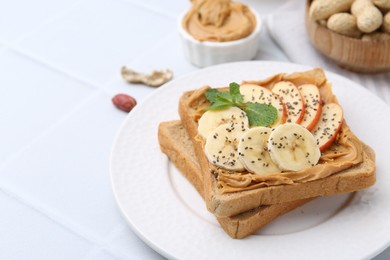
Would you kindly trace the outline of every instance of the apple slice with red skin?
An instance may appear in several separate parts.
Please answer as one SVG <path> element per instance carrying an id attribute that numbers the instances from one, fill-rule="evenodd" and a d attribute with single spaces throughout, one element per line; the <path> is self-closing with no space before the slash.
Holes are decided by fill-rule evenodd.
<path id="1" fill-rule="evenodd" d="M 277 109 L 278 117 L 275 121 L 271 126 L 272 127 L 285 123 L 287 116 L 286 108 L 278 96 L 274 94 L 268 89 L 264 87 L 258 85 L 252 84 L 244 84 L 240 86 L 240 92 L 244 98 L 244 102 L 249 102 L 265 104 L 270 104 Z"/>
<path id="2" fill-rule="evenodd" d="M 324 105 L 323 104 L 321 115 L 316 125 L 311 132 L 314 136 L 316 140 L 321 152 L 327 149 L 333 142 L 336 138 L 338 133 L 342 126 L 344 118 L 342 109 L 339 104 L 333 103 L 329 103 Z"/>
<path id="3" fill-rule="evenodd" d="M 278 96 L 272 93 L 272 98 L 271 105 L 273 105 L 278 111 L 278 116 L 277 123 L 274 123 L 273 126 L 279 125 L 285 123 L 287 119 L 287 111 L 286 107 L 282 102 Z"/>
<path id="4" fill-rule="evenodd" d="M 313 129 L 313 128 L 317 123 L 321 115 L 322 107 L 322 101 L 321 97 L 320 92 L 317 86 L 312 84 L 303 84 L 305 85 L 300 85 L 298 88 L 300 92 L 304 102 L 305 109 L 305 113 L 303 119 L 300 124 L 310 131 Z"/>
<path id="5" fill-rule="evenodd" d="M 292 82 L 286 81 L 282 81 L 275 84 L 272 89 L 272 92 L 280 97 L 281 100 L 286 107 L 287 111 L 287 118 L 286 122 L 297 123 L 295 124 L 300 124 L 303 119 L 305 111 L 304 102 L 300 93 L 298 89 Z"/>

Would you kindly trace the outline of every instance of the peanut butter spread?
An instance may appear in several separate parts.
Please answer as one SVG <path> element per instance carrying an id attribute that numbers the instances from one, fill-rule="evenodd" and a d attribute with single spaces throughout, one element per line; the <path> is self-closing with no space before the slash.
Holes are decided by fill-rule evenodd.
<path id="1" fill-rule="evenodd" d="M 209 163 L 209 166 L 217 181 L 218 192 L 222 194 L 271 186 L 299 183 L 303 183 L 324 178 L 355 166 L 363 161 L 363 147 L 362 143 L 350 130 L 346 123 L 344 122 L 337 138 L 330 147 L 323 151 L 319 163 L 316 165 L 297 172 L 282 172 L 258 175 L 247 172 L 234 172 L 223 169 Z M 324 103 L 338 102 L 336 98 L 332 93 L 330 85 L 327 82 L 324 74 L 319 68 L 311 71 L 286 75 L 287 74 L 279 74 L 261 81 L 246 81 L 246 83 L 257 84 L 271 89 L 275 83 L 284 80 L 292 81 L 297 86 L 304 84 L 315 84 L 319 89 Z M 194 92 L 191 97 L 190 104 L 195 120 L 198 120 L 206 107 L 210 105 L 206 99 L 204 94 L 208 87 L 204 87 Z M 198 136 L 197 140 L 204 146 L 206 141 Z"/>
<path id="2" fill-rule="evenodd" d="M 185 30 L 195 39 L 201 41 L 206 41 L 223 42 L 237 40 L 249 36 L 254 30 L 256 26 L 256 19 L 254 15 L 247 6 L 227 0 L 192 0 L 192 7 L 185 16 L 182 24 Z"/>

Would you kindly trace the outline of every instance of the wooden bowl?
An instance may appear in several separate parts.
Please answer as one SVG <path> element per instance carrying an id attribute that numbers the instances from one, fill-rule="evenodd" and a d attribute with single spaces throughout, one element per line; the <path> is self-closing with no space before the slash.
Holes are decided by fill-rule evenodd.
<path id="1" fill-rule="evenodd" d="M 344 36 L 334 32 L 319 24 L 309 17 L 309 7 L 312 0 L 308 0 L 306 7 L 306 28 L 310 39 L 312 43 L 321 53 L 335 62 L 344 68 L 357 72 L 370 73 L 390 71 L 390 40 L 380 41 L 363 41 L 359 39 Z"/>

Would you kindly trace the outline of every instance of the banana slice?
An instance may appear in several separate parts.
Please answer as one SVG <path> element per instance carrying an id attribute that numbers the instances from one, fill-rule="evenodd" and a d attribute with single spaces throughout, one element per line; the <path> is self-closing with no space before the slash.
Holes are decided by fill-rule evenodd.
<path id="1" fill-rule="evenodd" d="M 277 165 L 273 162 L 268 151 L 268 140 L 272 129 L 265 127 L 254 127 L 249 130 L 242 135 L 238 145 L 238 151 L 240 160 L 248 171 L 256 174 L 260 174 L 281 172 Z"/>
<path id="2" fill-rule="evenodd" d="M 272 160 L 277 164 L 279 168 L 285 171 L 299 171 L 311 166 L 313 166 L 317 164 L 321 155 L 317 142 L 313 135 L 305 128 L 300 125 L 293 123 L 287 123 L 277 127 L 270 135 L 268 147 Z"/>
<path id="3" fill-rule="evenodd" d="M 240 86 L 240 92 L 243 96 L 244 102 L 249 102 L 265 104 L 270 104 L 276 108 L 278 113 L 278 117 L 275 121 L 271 126 L 274 127 L 285 122 L 287 117 L 286 109 L 279 97 L 266 88 L 258 85 L 252 84 L 244 84 Z"/>
<path id="4" fill-rule="evenodd" d="M 198 122 L 198 131 L 201 136 L 206 139 L 213 130 L 219 126 L 226 123 L 235 122 L 239 123 L 244 122 L 246 129 L 250 125 L 247 117 L 244 111 L 236 107 L 231 107 L 226 109 L 213 111 L 210 110 L 205 112 L 201 117 Z"/>
<path id="5" fill-rule="evenodd" d="M 211 163 L 215 165 L 229 170 L 240 171 L 245 170 L 244 165 L 240 162 L 237 148 L 239 141 L 241 137 L 248 129 L 247 124 L 243 121 L 238 123 L 234 122 L 229 123 L 225 124 L 219 126 L 211 132 L 206 140 L 205 149 L 205 153 L 208 159 Z"/>

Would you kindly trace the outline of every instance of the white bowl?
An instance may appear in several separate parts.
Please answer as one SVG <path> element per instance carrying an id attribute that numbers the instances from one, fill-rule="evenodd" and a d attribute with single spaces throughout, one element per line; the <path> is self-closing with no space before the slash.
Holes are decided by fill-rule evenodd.
<path id="1" fill-rule="evenodd" d="M 178 20 L 178 29 L 182 42 L 185 58 L 198 67 L 204 67 L 217 64 L 229 62 L 251 60 L 256 56 L 258 50 L 261 25 L 261 21 L 256 11 L 251 8 L 250 10 L 254 15 L 256 19 L 256 26 L 253 32 L 248 36 L 238 40 L 223 42 L 217 42 L 199 41 L 193 38 L 183 27 L 182 22 L 186 13 L 186 12 L 181 15 Z"/>

